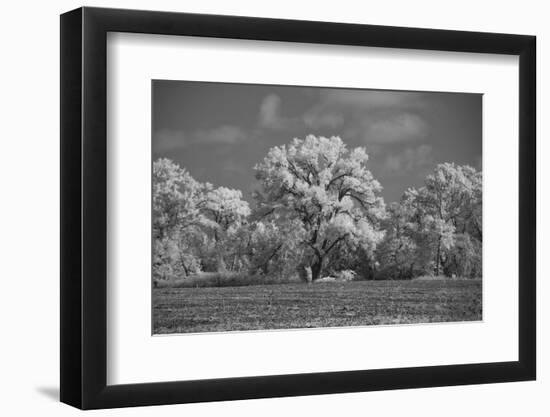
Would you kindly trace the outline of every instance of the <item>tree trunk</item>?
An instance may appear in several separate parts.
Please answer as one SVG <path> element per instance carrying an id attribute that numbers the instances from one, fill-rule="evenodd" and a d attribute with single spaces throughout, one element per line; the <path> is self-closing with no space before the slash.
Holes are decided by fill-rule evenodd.
<path id="1" fill-rule="evenodd" d="M 317 258 L 317 260 L 313 263 L 311 267 L 312 273 L 312 281 L 314 281 L 320 278 L 322 270 L 323 258 Z"/>
<path id="2" fill-rule="evenodd" d="M 440 268 L 441 252 L 441 236 L 439 236 L 438 241 L 437 251 L 436 258 L 436 276 L 439 276 L 440 272 Z"/>
<path id="3" fill-rule="evenodd" d="M 216 268 L 217 272 L 225 272 L 227 271 L 227 267 L 224 260 L 222 255 L 220 254 L 218 254 L 217 262 Z"/>
<path id="4" fill-rule="evenodd" d="M 182 259 L 181 261 L 181 265 L 184 271 L 186 277 L 189 276 L 189 270 L 186 265 L 184 261 Z"/>

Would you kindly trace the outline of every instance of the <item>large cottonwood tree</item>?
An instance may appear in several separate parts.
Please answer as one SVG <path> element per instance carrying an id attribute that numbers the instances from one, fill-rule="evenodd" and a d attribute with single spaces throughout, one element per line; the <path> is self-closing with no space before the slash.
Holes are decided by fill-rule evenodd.
<path id="1" fill-rule="evenodd" d="M 380 267 L 378 273 L 379 278 L 388 279 L 409 279 L 413 277 L 415 273 L 415 266 L 417 269 L 421 262 L 418 258 L 418 248 L 415 236 L 415 226 L 411 221 L 412 210 L 409 205 L 396 202 L 389 204 L 387 211 L 387 215 L 382 224 L 385 234 L 383 241 L 379 245 L 376 252 L 377 259 Z"/>
<path id="2" fill-rule="evenodd" d="M 247 218 L 250 214 L 249 204 L 243 200 L 241 191 L 224 187 L 218 187 L 207 192 L 205 196 L 205 201 L 201 208 L 206 218 L 205 229 L 211 234 L 213 241 L 211 247 L 211 260 L 216 270 L 231 270 L 240 269 L 242 265 L 240 258 L 244 252 L 243 246 L 246 239 L 246 228 L 244 228 Z"/>
<path id="3" fill-rule="evenodd" d="M 230 258 L 231 266 L 239 264 L 234 254 L 227 254 L 235 245 L 238 230 L 250 212 L 248 203 L 242 199 L 242 192 L 224 187 L 215 188 L 209 183 L 199 183 L 184 169 L 169 159 L 162 158 L 155 161 L 153 165 L 153 227 L 154 249 L 153 269 L 158 277 L 163 277 L 189 274 L 205 267 L 215 269 L 225 269 L 226 258 Z"/>
<path id="4" fill-rule="evenodd" d="M 201 208 L 205 202 L 205 192 L 211 188 L 211 184 L 202 184 L 196 181 L 186 170 L 167 158 L 160 158 L 153 163 L 152 184 L 153 235 L 161 239 L 176 231 L 201 225 L 205 220 Z"/>
<path id="5" fill-rule="evenodd" d="M 384 203 L 379 194 L 382 187 L 367 168 L 368 157 L 365 148 L 360 147 L 349 150 L 339 137 L 318 137 L 310 135 L 303 139 L 294 139 L 290 144 L 271 148 L 264 160 L 255 166 L 256 176 L 262 188 L 256 195 L 259 210 L 263 210 L 265 216 L 275 214 L 299 220 L 304 233 L 301 243 L 308 250 L 313 281 L 320 277 L 332 252 L 344 245 L 373 247 L 383 236 L 378 227 L 380 221 L 384 215 Z"/>
<path id="6" fill-rule="evenodd" d="M 434 267 L 433 271 L 437 276 L 442 272 L 459 235 L 467 234 L 468 238 L 460 237 L 461 245 L 471 253 L 471 239 L 478 241 L 480 247 L 482 238 L 482 174 L 469 166 L 461 166 L 450 162 L 437 165 L 432 173 L 425 178 L 425 186 L 418 189 L 411 188 L 405 192 L 401 204 L 411 210 L 419 249 L 424 252 L 417 253 L 417 258 L 431 257 Z"/>
<path id="7" fill-rule="evenodd" d="M 153 254 L 153 275 L 159 279 L 163 279 L 179 275 L 186 275 L 199 268 L 199 261 L 194 250 L 196 246 L 195 241 L 201 238 L 202 233 L 201 228 L 205 220 L 201 207 L 204 203 L 205 192 L 210 186 L 198 182 L 184 169 L 169 159 L 165 158 L 160 158 L 153 163 L 152 182 L 152 214 Z"/>

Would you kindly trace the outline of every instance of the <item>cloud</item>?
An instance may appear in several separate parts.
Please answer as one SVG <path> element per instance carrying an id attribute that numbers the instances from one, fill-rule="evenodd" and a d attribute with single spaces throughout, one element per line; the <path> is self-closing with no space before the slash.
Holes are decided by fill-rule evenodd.
<path id="1" fill-rule="evenodd" d="M 181 130 L 177 130 L 169 129 L 164 128 L 157 131 L 153 134 L 153 150 L 158 153 L 167 152 L 181 147 L 185 147 L 188 143 L 188 139 L 185 134 L 185 132 Z"/>
<path id="2" fill-rule="evenodd" d="M 428 127 L 426 122 L 420 117 L 414 114 L 405 113 L 401 113 L 390 117 L 374 121 L 371 123 L 365 123 L 363 138 L 365 142 L 383 144 L 390 143 L 398 143 L 414 141 L 426 137 L 428 132 Z"/>
<path id="3" fill-rule="evenodd" d="M 424 94 L 416 92 L 396 91 L 360 90 L 348 90 L 333 89 L 329 90 L 323 90 L 320 95 L 322 105 L 326 107 L 337 106 L 351 107 L 355 109 L 371 110 L 373 109 L 390 108 L 394 109 L 399 108 L 417 108 L 425 106 Z"/>
<path id="4" fill-rule="evenodd" d="M 330 113 L 326 113 L 316 114 L 306 113 L 303 118 L 304 122 L 307 126 L 315 129 L 324 128 L 329 128 L 336 129 L 344 124 L 344 119 L 343 115 L 335 112 Z"/>
<path id="5" fill-rule="evenodd" d="M 218 144 L 234 145 L 246 141 L 248 136 L 240 127 L 229 125 L 226 125 L 211 129 L 202 129 L 195 131 L 193 138 L 195 143 Z"/>
<path id="6" fill-rule="evenodd" d="M 396 154 L 387 156 L 384 165 L 385 171 L 389 173 L 405 173 L 413 171 L 418 168 L 423 168 L 433 164 L 432 146 L 424 144 L 414 148 L 406 148 L 403 152 Z"/>
<path id="7" fill-rule="evenodd" d="M 153 136 L 153 150 L 157 153 L 162 153 L 185 148 L 191 145 L 199 144 L 212 145 L 236 145 L 242 143 L 247 140 L 248 135 L 241 127 L 230 125 L 221 126 L 209 129 L 198 129 L 189 133 L 178 129 L 161 129 L 155 132 Z"/>
<path id="8" fill-rule="evenodd" d="M 289 131 L 304 128 L 304 122 L 300 116 L 287 117 L 281 114 L 282 100 L 279 95 L 272 93 L 264 97 L 260 104 L 258 120 L 258 129 L 271 130 L 282 130 Z"/>
<path id="9" fill-rule="evenodd" d="M 361 144 L 390 144 L 414 141 L 424 138 L 428 132 L 428 124 L 418 115 L 430 105 L 424 94 L 415 92 L 329 89 L 319 92 L 319 101 L 304 113 L 303 119 L 306 126 L 316 129 L 323 128 L 338 129 L 346 128 L 341 133 L 346 139 Z"/>
<path id="10" fill-rule="evenodd" d="M 259 118 L 259 124 L 261 127 L 275 129 L 279 128 L 284 127 L 285 123 L 284 119 L 281 117 L 280 113 L 281 99 L 278 95 L 274 94 L 268 94 L 262 101 L 260 105 Z"/>
<path id="11" fill-rule="evenodd" d="M 328 116 L 338 116 L 338 118 L 343 119 L 343 114 L 353 118 L 357 118 L 370 113 L 383 110 L 401 111 L 422 108 L 426 106 L 425 96 L 422 93 L 410 92 L 359 90 L 326 89 L 319 92 L 319 101 L 304 114 L 304 120 L 306 124 L 312 127 L 317 124 L 322 125 L 322 119 Z"/>

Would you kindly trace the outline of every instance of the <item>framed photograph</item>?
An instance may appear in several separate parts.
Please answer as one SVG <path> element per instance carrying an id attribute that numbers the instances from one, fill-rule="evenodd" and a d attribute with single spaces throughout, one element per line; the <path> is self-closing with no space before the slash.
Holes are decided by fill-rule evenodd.
<path id="1" fill-rule="evenodd" d="M 533 36 L 83 7 L 61 15 L 61 401 L 82 409 L 104 408 L 533 380 L 536 375 L 536 253 L 535 40 Z"/>

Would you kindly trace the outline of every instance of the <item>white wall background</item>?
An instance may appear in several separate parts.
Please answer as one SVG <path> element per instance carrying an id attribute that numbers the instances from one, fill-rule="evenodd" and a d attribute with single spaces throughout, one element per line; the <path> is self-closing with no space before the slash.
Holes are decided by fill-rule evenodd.
<path id="1" fill-rule="evenodd" d="M 33 1 L 3 4 L 0 42 L 2 53 L 0 99 L 1 107 L 1 151 L 0 174 L 2 202 L 0 206 L 0 236 L 1 254 L 0 327 L 2 334 L 0 349 L 0 410 L 3 415 L 75 415 L 78 411 L 58 402 L 59 276 L 59 188 L 59 14 L 82 5 L 78 1 L 62 0 L 53 3 Z M 550 154 L 549 146 L 543 141 L 549 125 L 543 118 L 550 95 L 550 84 L 543 75 L 550 73 L 550 27 L 547 23 L 548 12 L 541 1 L 463 1 L 449 3 L 429 0 L 380 2 L 356 2 L 344 0 L 334 3 L 304 0 L 262 2 L 250 0 L 203 0 L 194 2 L 130 0 L 118 1 L 88 1 L 85 5 L 318 20 L 436 28 L 533 34 L 538 36 L 538 82 L 539 242 L 538 255 L 541 260 L 550 249 L 550 220 L 541 214 L 550 209 L 550 194 L 546 185 L 550 177 L 550 166 L 542 163 Z M 550 316 L 550 284 L 545 279 L 550 272 L 549 265 L 539 261 L 538 309 L 539 351 L 538 381 L 534 382 L 337 395 L 112 410 L 93 413 L 100 415 L 162 416 L 187 414 L 195 416 L 256 416 L 315 414 L 319 416 L 340 415 L 391 415 L 424 416 L 518 415 L 543 416 L 550 412 L 547 393 L 550 389 L 550 363 L 548 359 L 550 332 L 547 320 Z"/>

